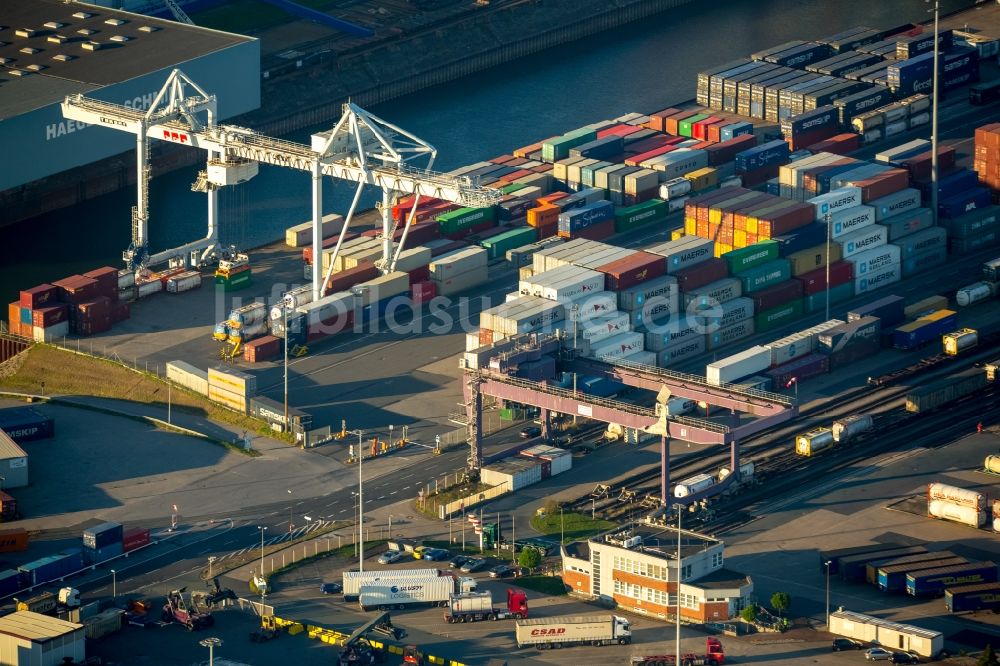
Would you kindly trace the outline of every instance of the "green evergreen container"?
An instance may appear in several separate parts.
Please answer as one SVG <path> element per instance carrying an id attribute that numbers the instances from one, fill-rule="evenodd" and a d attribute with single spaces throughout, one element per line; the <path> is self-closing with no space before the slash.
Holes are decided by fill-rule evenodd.
<path id="1" fill-rule="evenodd" d="M 507 251 L 516 248 L 533 243 L 537 240 L 537 229 L 532 227 L 521 227 L 490 237 L 479 244 L 486 249 L 490 260 L 505 257 Z"/>
<path id="2" fill-rule="evenodd" d="M 658 199 L 654 199 L 629 207 L 619 208 L 615 213 L 615 232 L 620 233 L 665 220 L 668 212 L 667 202 Z"/>
<path id="3" fill-rule="evenodd" d="M 772 240 L 764 240 L 749 246 L 732 250 L 721 255 L 722 259 L 726 261 L 730 275 L 735 275 L 779 258 L 779 244 Z"/>
<path id="4" fill-rule="evenodd" d="M 781 306 L 760 313 L 755 316 L 755 332 L 760 333 L 768 331 L 794 321 L 803 315 L 803 302 L 800 297 Z"/>
<path id="5" fill-rule="evenodd" d="M 496 211 L 494 207 L 484 208 L 460 208 L 440 215 L 436 218 L 442 235 L 449 235 L 459 232 L 486 221 L 495 222 L 496 218 Z"/>

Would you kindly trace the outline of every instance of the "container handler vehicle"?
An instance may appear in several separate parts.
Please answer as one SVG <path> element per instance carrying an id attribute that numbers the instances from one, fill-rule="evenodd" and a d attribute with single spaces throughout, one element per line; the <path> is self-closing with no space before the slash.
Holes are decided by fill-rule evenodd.
<path id="1" fill-rule="evenodd" d="M 389 613 L 383 612 L 359 627 L 344 641 L 342 650 L 337 661 L 337 666 L 371 666 L 381 661 L 383 656 L 381 652 L 370 644 L 366 636 L 369 632 L 376 631 L 384 635 L 390 633 L 394 635 L 401 633 L 406 634 L 393 626 Z"/>
<path id="2" fill-rule="evenodd" d="M 169 592 L 162 610 L 161 619 L 165 622 L 175 622 L 184 626 L 188 631 L 192 631 L 209 627 L 214 624 L 214 619 L 210 613 L 196 610 L 193 603 L 186 602 L 184 598 L 185 588 Z"/>

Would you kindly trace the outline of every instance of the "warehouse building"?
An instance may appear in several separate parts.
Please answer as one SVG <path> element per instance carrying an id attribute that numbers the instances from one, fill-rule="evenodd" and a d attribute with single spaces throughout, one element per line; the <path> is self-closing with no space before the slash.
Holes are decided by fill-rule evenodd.
<path id="1" fill-rule="evenodd" d="M 724 543 L 718 539 L 688 531 L 681 531 L 680 585 L 677 584 L 677 532 L 649 526 L 637 526 L 632 529 L 598 536 L 587 541 L 571 543 L 562 549 L 563 565 L 563 580 L 577 595 L 593 598 L 613 599 L 619 608 L 663 619 L 672 617 L 677 607 L 677 595 L 679 591 L 682 618 L 698 622 L 720 622 L 736 618 L 741 610 L 749 605 L 753 590 L 752 580 L 743 574 L 724 568 Z"/>
<path id="2" fill-rule="evenodd" d="M 65 663 L 65 658 L 71 658 L 74 664 L 85 660 L 85 630 L 83 625 L 29 611 L 19 611 L 0 618 L 0 664 L 16 664 L 20 666 L 58 666 Z"/>
<path id="3" fill-rule="evenodd" d="M 0 430 L 0 490 L 23 487 L 29 484 L 28 458 L 26 453 L 4 430 Z"/>
<path id="4" fill-rule="evenodd" d="M 65 205 L 120 187 L 133 173 L 107 173 L 107 168 L 80 168 L 135 148 L 135 139 L 131 134 L 83 124 L 63 117 L 59 106 L 66 96 L 79 93 L 132 108 L 147 110 L 172 70 L 177 67 L 218 100 L 219 120 L 254 110 L 260 106 L 260 44 L 256 39 L 92 5 L 54 0 L 7 0 L 0 8 L 0 142 L 9 158 L 0 163 L 0 203 L 11 220 Z M 79 186 L 68 184 L 66 171 L 72 170 Z M 120 168 L 135 171 L 135 164 L 125 163 Z"/>

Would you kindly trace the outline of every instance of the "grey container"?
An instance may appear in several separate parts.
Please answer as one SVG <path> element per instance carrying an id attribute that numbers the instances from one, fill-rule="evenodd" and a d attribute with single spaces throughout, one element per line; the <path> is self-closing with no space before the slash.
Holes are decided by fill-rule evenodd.
<path id="1" fill-rule="evenodd" d="M 888 230 L 888 242 L 895 243 L 908 236 L 933 226 L 933 218 L 932 211 L 927 208 L 917 208 L 885 219 L 880 223 Z"/>
<path id="2" fill-rule="evenodd" d="M 900 246 L 901 250 L 901 260 L 917 256 L 938 249 L 947 247 L 947 233 L 945 229 L 941 227 L 931 227 L 900 239 L 896 244 Z"/>
<path id="3" fill-rule="evenodd" d="M 875 200 L 868 202 L 868 204 L 875 208 L 876 223 L 891 217 L 921 207 L 921 195 L 920 191 L 914 188 L 907 188 L 897 192 Z"/>
<path id="4" fill-rule="evenodd" d="M 121 542 L 123 538 L 123 527 L 120 523 L 107 522 L 84 530 L 83 535 L 83 547 L 89 549 L 100 549 L 112 544 Z"/>

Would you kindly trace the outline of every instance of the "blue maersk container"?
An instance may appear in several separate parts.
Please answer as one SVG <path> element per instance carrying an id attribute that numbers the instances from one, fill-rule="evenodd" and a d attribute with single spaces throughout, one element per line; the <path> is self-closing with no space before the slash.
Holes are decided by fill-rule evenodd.
<path id="1" fill-rule="evenodd" d="M 774 140 L 735 154 L 735 172 L 740 173 L 746 173 L 764 167 L 783 164 L 787 163 L 789 154 L 789 146 L 784 140 Z"/>
<path id="2" fill-rule="evenodd" d="M 944 218 L 953 219 L 962 215 L 989 207 L 991 203 L 990 190 L 977 186 L 939 202 L 939 215 Z"/>
<path id="3" fill-rule="evenodd" d="M 608 201 L 599 201 L 580 208 L 561 213 L 558 218 L 558 231 L 572 233 L 614 219 L 614 205 Z"/>

